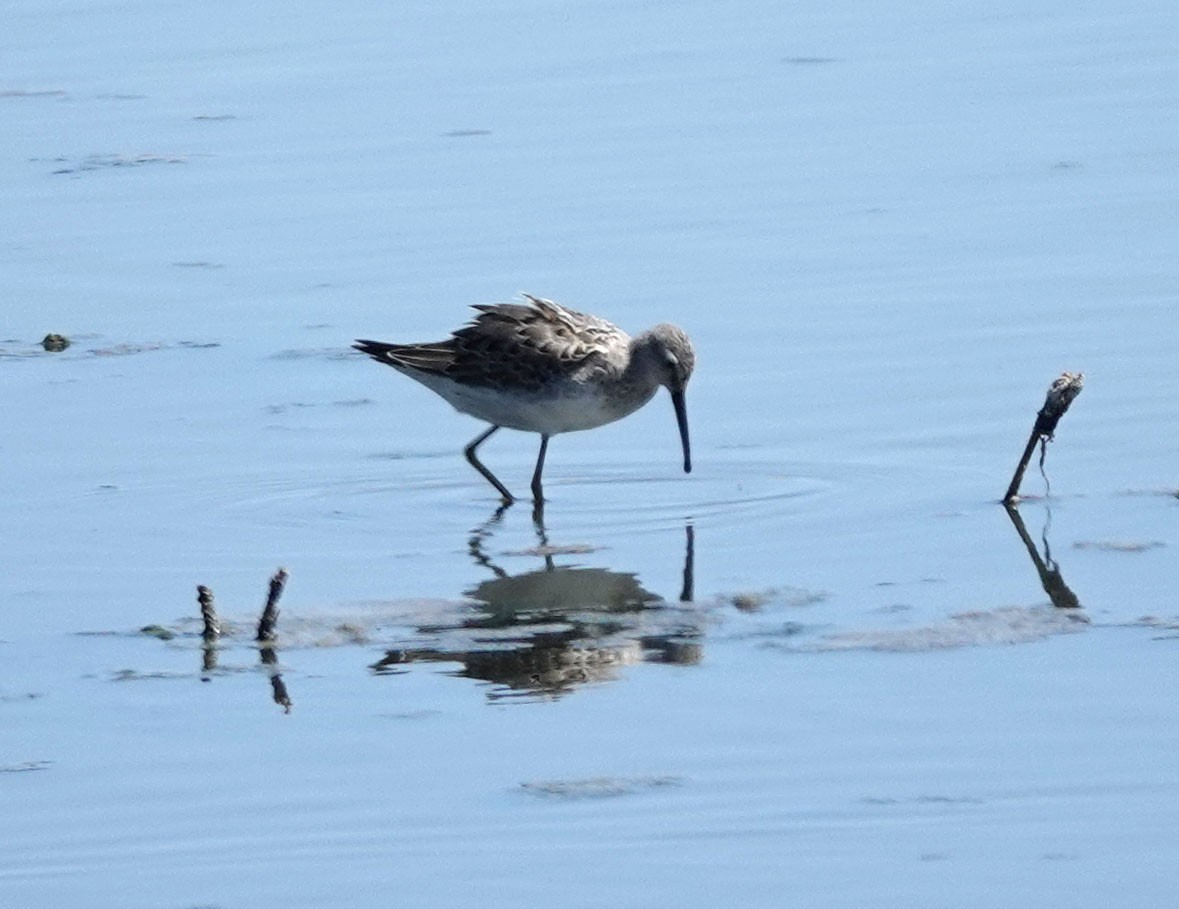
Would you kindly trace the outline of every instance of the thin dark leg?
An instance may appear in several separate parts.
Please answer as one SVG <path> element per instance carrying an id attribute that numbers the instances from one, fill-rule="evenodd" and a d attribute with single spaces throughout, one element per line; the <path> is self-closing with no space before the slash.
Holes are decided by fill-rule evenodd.
<path id="1" fill-rule="evenodd" d="M 536 466 L 532 480 L 531 486 L 534 502 L 539 504 L 544 502 L 542 483 L 541 479 L 543 470 L 549 436 L 541 434 L 541 443 Z"/>
<path id="2" fill-rule="evenodd" d="M 499 429 L 499 425 L 492 425 L 488 430 L 481 434 L 464 448 L 464 453 L 469 463 L 486 479 L 495 487 L 500 494 L 505 505 L 513 503 L 515 499 L 508 490 L 479 460 L 476 455 L 476 448 Z"/>

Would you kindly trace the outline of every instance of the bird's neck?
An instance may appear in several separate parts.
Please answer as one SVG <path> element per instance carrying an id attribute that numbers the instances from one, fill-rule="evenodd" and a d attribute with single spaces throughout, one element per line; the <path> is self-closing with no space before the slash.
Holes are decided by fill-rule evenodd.
<path id="1" fill-rule="evenodd" d="M 628 359 L 623 369 L 616 374 L 610 396 L 614 407 L 624 416 L 640 408 L 654 396 L 660 385 L 657 356 L 648 339 L 642 335 L 632 340 Z"/>

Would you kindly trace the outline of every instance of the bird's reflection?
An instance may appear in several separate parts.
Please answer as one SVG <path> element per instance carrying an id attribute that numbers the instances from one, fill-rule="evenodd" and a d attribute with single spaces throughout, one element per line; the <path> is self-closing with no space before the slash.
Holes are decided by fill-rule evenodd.
<path id="1" fill-rule="evenodd" d="M 1079 608 L 1081 604 L 1077 596 L 1064 581 L 1058 565 L 1051 554 L 1048 538 L 1048 532 L 1051 525 L 1051 509 L 1047 507 L 1045 523 L 1040 536 L 1043 546 L 1043 557 L 1029 534 L 1016 503 L 1005 503 L 1004 507 L 1028 553 L 1039 576 L 1043 588 L 1055 607 L 1069 609 Z"/>
<path id="2" fill-rule="evenodd" d="M 416 627 L 415 639 L 427 638 L 431 644 L 390 650 L 372 669 L 379 673 L 397 672 L 405 663 L 427 661 L 460 663 L 459 675 L 496 684 L 489 697 L 560 696 L 582 684 L 614 678 L 621 666 L 642 661 L 692 663 L 700 661 L 703 630 L 695 612 L 645 589 L 635 574 L 560 562 L 585 552 L 586 548 L 551 545 L 539 508 L 532 515 L 538 545 L 527 553 L 542 560 L 541 568 L 513 575 L 495 561 L 487 549 L 507 510 L 502 508 L 469 534 L 468 551 L 474 561 L 493 575 L 464 592 L 472 607 L 452 622 Z M 690 602 L 693 594 L 694 530 L 691 524 L 685 526 L 684 567 L 680 603 Z"/>

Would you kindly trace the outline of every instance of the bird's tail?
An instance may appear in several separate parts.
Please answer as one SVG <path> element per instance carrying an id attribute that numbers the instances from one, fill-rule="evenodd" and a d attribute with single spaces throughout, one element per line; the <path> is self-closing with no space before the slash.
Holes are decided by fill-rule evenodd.
<path id="1" fill-rule="evenodd" d="M 397 345 L 371 340 L 357 339 L 352 346 L 357 350 L 383 362 L 388 362 L 388 355 Z"/>

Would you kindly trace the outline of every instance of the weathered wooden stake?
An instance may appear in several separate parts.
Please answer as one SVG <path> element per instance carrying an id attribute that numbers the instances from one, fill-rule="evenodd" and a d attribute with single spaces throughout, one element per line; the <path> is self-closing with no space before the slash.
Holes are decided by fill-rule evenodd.
<path id="1" fill-rule="evenodd" d="M 270 580 L 267 600 L 257 628 L 256 641 L 270 641 L 275 639 L 275 628 L 279 614 L 278 603 L 288 577 L 288 572 L 283 568 L 279 568 Z"/>
<path id="2" fill-rule="evenodd" d="M 198 598 L 203 622 L 203 629 L 202 636 L 206 643 L 210 643 L 218 639 L 221 633 L 220 623 L 215 608 L 213 591 L 205 585 L 197 585 Z"/>
<path id="3" fill-rule="evenodd" d="M 1027 444 L 1003 500 L 1003 504 L 1010 505 L 1018 501 L 1019 488 L 1028 463 L 1038 442 L 1041 446 L 1041 465 L 1046 451 L 1046 443 L 1053 440 L 1055 429 L 1060 419 L 1082 389 L 1085 374 L 1064 372 L 1053 382 L 1048 391 L 1045 402 L 1038 414 Z"/>

